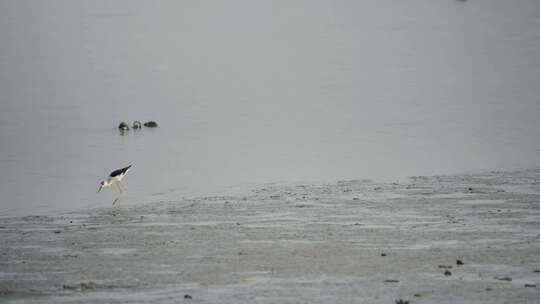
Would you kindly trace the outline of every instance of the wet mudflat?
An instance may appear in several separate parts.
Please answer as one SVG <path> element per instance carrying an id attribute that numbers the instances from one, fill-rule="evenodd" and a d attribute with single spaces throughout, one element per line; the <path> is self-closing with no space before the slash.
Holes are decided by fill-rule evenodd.
<path id="1" fill-rule="evenodd" d="M 309 184 L 267 185 L 242 196 L 212 197 L 156 202 L 134 206 L 127 202 L 120 208 L 97 209 L 53 216 L 0 218 L 0 301 L 8 303 L 39 303 L 43 302 L 80 303 L 98 302 L 115 303 L 156 302 L 173 303 L 393 303 L 399 299 L 415 303 L 534 303 L 540 295 L 540 169 L 524 171 L 412 178 L 394 183 L 380 183 L 369 181 L 342 181 L 331 184 Z"/>

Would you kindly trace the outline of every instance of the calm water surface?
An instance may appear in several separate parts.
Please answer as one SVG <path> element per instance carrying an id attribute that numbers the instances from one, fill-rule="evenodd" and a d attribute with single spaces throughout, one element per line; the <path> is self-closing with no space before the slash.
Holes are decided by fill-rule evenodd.
<path id="1" fill-rule="evenodd" d="M 358 178 L 390 180 L 406 176 L 536 167 L 540 165 L 540 0 L 507 0 L 321 1 L 20 1 L 0 0 L 0 215 L 43 214 L 112 204 L 115 189 L 96 194 L 98 182 L 114 169 L 131 163 L 135 166 L 126 180 L 128 192 L 124 203 L 131 204 L 218 193 L 270 182 L 319 181 Z M 120 121 L 158 120 L 159 128 L 120 135 L 115 127 Z"/>

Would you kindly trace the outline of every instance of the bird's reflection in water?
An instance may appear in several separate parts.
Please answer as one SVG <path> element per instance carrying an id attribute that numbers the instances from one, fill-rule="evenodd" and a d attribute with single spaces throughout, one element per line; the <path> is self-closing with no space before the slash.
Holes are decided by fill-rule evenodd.
<path id="1" fill-rule="evenodd" d="M 113 201 L 112 205 L 117 207 L 119 208 L 121 206 L 122 196 L 121 194 L 120 196 L 116 197 Z"/>

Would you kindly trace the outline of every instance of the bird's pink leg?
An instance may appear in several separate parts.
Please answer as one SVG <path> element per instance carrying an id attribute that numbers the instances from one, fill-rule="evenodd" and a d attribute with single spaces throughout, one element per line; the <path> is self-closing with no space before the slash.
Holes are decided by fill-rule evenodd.
<path id="1" fill-rule="evenodd" d="M 115 198 L 112 204 L 114 207 L 118 201 L 118 207 L 120 207 L 120 201 L 121 197 L 116 197 L 118 198 Z"/>
<path id="2" fill-rule="evenodd" d="M 123 186 L 123 182 L 122 184 L 120 181 L 118 182 L 121 187 L 122 187 L 123 191 L 123 192 L 127 192 L 127 190 L 125 186 L 124 184 Z"/>
<path id="3" fill-rule="evenodd" d="M 121 196 L 123 193 L 123 189 L 121 187 L 119 182 L 116 183 L 116 184 L 119 190 Z"/>

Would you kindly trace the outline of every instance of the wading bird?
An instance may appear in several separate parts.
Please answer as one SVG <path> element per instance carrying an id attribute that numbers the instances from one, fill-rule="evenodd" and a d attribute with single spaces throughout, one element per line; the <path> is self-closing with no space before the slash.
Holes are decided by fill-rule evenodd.
<path id="1" fill-rule="evenodd" d="M 97 192 L 99 193 L 102 188 L 111 186 L 116 183 L 117 186 L 121 196 L 125 190 L 126 189 L 122 187 L 121 181 L 125 176 L 128 172 L 132 165 L 128 166 L 120 169 L 118 169 L 110 173 L 109 177 L 105 180 L 100 183 L 99 188 Z"/>

